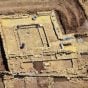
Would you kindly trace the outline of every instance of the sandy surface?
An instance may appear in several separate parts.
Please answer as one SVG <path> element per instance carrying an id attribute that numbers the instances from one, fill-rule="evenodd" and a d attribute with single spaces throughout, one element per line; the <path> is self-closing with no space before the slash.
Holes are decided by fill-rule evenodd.
<path id="1" fill-rule="evenodd" d="M 60 20 L 65 31 L 65 33 L 79 32 L 83 32 L 82 30 L 84 29 L 82 26 L 81 30 L 79 30 L 81 26 L 85 23 L 86 17 L 84 11 L 77 2 L 77 0 L 64 0 L 66 1 L 62 0 L 0 0 L 0 14 L 11 14 L 15 12 L 23 12 L 21 13 L 29 12 L 27 13 L 39 11 L 50 10 L 57 10 L 58 18 Z M 86 81 L 77 81 L 72 82 L 65 80 L 66 81 L 62 80 L 62 81 L 58 79 L 57 81 L 55 78 L 55 81 L 54 88 L 88 88 L 88 82 Z M 42 81 L 45 80 L 41 78 L 39 79 L 39 78 L 37 79 L 38 83 L 38 88 L 47 88 L 47 83 L 45 87 L 42 87 Z M 3 65 L 3 61 L 1 57 L 0 60 L 0 70 L 5 70 L 4 66 Z M 3 85 L 1 77 L 0 80 L 0 88 L 4 88 Z M 26 88 L 22 86 L 21 88 Z M 33 84 L 33 83 L 32 81 L 32 85 L 29 86 L 32 86 Z M 32 88 L 34 88 L 32 87 L 30 87 Z M 36 82 L 35 83 L 36 85 Z M 35 85 L 34 87 L 35 88 Z"/>

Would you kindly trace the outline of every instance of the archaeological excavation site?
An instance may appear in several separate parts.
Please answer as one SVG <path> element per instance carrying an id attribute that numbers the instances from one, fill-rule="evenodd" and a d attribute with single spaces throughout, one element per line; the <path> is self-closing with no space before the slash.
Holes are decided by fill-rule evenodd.
<path id="1" fill-rule="evenodd" d="M 0 88 L 88 88 L 88 0 L 0 0 Z"/>

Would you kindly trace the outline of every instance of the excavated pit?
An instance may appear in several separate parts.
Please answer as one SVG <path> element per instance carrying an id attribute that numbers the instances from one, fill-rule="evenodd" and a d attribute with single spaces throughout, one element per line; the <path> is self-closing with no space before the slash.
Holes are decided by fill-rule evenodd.
<path id="1" fill-rule="evenodd" d="M 84 10 L 80 4 L 78 0 L 35 0 L 37 1 L 25 0 L 26 1 L 22 0 L 18 1 L 18 0 L 13 1 L 11 0 L 0 0 L 0 14 L 11 15 L 17 13 L 34 13 L 38 11 L 45 11 L 52 10 L 56 10 L 58 21 L 59 19 L 61 24 L 63 28 L 62 30 L 64 35 L 65 34 L 76 33 L 80 33 L 87 32 L 88 30 L 88 26 L 87 17 Z M 25 85 L 25 81 L 23 77 L 23 79 L 15 79 L 16 81 L 14 85 L 15 85 L 15 88 L 31 88 L 29 87 L 34 88 L 51 88 L 47 85 L 50 85 L 49 80 L 47 77 L 29 77 L 31 78 L 27 81 L 32 83 L 30 84 L 26 83 Z M 83 81 L 85 80 L 79 79 L 77 77 L 77 81 L 76 79 L 72 79 L 72 80 L 70 83 L 67 78 L 65 78 L 61 77 L 61 78 L 56 77 L 52 80 L 56 83 L 54 83 L 54 88 L 88 88 L 88 81 Z M 6 59 L 3 45 L 1 37 L 0 38 L 0 47 L 1 45 L 0 50 L 0 71 L 9 71 L 8 64 Z M 39 62 L 34 62 L 33 65 L 34 65 L 34 69 L 38 71 L 40 73 L 42 69 L 44 69 L 42 61 L 39 65 Z M 88 55 L 86 56 L 87 55 L 82 55 L 82 61 L 79 61 L 83 64 L 85 64 L 85 59 L 86 60 L 88 59 Z M 3 80 L 1 76 L 0 81 L 0 88 L 4 88 Z M 85 42 L 87 40 L 88 42 L 88 38 L 85 38 Z M 18 83 L 20 83 L 19 86 L 18 85 L 17 87 Z M 83 62 L 84 60 L 84 63 L 81 62 Z M 50 80 L 51 82 L 51 79 Z"/>
<path id="2" fill-rule="evenodd" d="M 52 10 L 56 10 L 57 14 L 58 21 L 59 19 L 63 28 L 63 30 L 62 30 L 64 34 L 77 33 L 82 33 L 87 31 L 88 29 L 86 25 L 85 27 L 86 22 L 88 25 L 88 21 L 87 23 L 86 18 L 87 18 L 84 10 L 80 4 L 78 0 L 65 0 L 67 1 L 61 0 L 42 0 L 44 1 L 40 0 L 37 1 L 33 0 L 35 1 L 28 0 L 30 1 L 25 0 L 24 2 L 24 0 L 16 1 L 15 2 L 11 0 L 3 0 L 5 1 L 0 0 L 0 12 L 1 16 L 3 14 L 9 14 L 9 15 L 17 13 L 34 13 L 38 11 L 43 11 L 47 10 L 45 11 Z M 0 43 L 1 41 L 0 47 L 1 45 L 0 49 L 1 47 L 1 55 L 0 55 L 2 60 L 1 61 L 1 70 L 5 69 L 8 70 L 7 63 L 6 59 L 5 58 L 4 50 L 1 38 L 0 39 Z M 4 58 L 4 62 L 2 58 L 2 56 Z M 28 8 L 26 9 L 25 7 L 27 6 Z M 3 62 L 4 64 L 6 66 L 3 66 Z M 47 6 L 44 6 L 45 5 Z"/>

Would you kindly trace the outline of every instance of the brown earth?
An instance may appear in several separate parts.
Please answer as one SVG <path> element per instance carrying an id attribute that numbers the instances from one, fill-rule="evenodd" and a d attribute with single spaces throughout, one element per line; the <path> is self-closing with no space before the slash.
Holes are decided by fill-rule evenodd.
<path id="1" fill-rule="evenodd" d="M 37 11 L 52 10 L 56 10 L 57 12 L 58 18 L 60 21 L 64 30 L 64 33 L 69 33 L 80 32 L 84 32 L 82 31 L 88 30 L 87 27 L 84 26 L 84 24 L 86 21 L 86 15 L 83 9 L 79 3 L 78 0 L 0 0 L 0 14 L 12 14 L 18 12 L 19 14 L 19 12 L 23 13 L 27 12 L 28 13 L 32 13 Z M 60 80 L 58 77 L 58 81 L 56 78 L 55 81 L 55 86 L 53 87 L 58 88 L 88 88 L 88 82 L 83 81 L 75 82 L 77 83 L 66 81 L 68 80 L 63 81 L 65 80 Z M 0 54 L 1 55 L 0 60 L 0 71 L 1 71 L 5 70 L 5 66 L 3 64 L 2 55 Z M 42 87 L 40 81 L 42 82 L 43 79 L 42 78 L 38 78 L 38 85 L 39 87 L 37 88 L 48 88 L 46 87 Z M 2 83 L 2 78 L 0 78 L 0 88 L 4 88 L 3 81 Z M 85 27 L 85 30 L 84 29 Z"/>
<path id="2" fill-rule="evenodd" d="M 83 9 L 78 1 L 79 0 L 18 0 L 20 1 L 16 0 L 15 1 L 13 0 L 0 0 L 0 14 L 11 14 L 15 12 L 29 12 L 27 13 L 33 12 L 47 10 L 54 10 L 52 9 L 56 10 L 60 20 L 64 29 L 65 33 L 77 32 L 77 28 L 80 26 L 82 26 L 85 21 L 86 17 L 86 16 Z"/>
<path id="3" fill-rule="evenodd" d="M 19 12 L 23 13 L 27 12 L 28 13 L 32 13 L 37 11 L 52 10 L 56 10 L 57 12 L 58 21 L 59 19 L 61 23 L 64 30 L 64 33 L 72 33 L 77 32 L 81 33 L 80 32 L 82 33 L 88 30 L 87 27 L 88 29 L 87 25 L 88 27 L 88 21 L 86 21 L 86 15 L 78 0 L 14 0 L 16 1 L 12 0 L 0 0 L 0 14 L 13 14 L 17 12 L 19 13 Z M 0 70 L 3 70 L 4 68 L 3 66 L 2 68 L 3 62 L 4 61 L 0 60 L 1 66 L 0 64 L 1 68 Z M 1 60 L 1 56 L 0 58 Z"/>

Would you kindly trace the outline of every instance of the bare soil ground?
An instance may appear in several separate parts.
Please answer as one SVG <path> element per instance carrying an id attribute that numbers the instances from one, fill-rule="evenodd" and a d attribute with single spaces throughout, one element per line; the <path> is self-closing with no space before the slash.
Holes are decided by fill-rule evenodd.
<path id="1" fill-rule="evenodd" d="M 58 18 L 60 21 L 64 29 L 64 33 L 82 32 L 83 32 L 83 29 L 85 28 L 82 27 L 84 23 L 86 20 L 86 14 L 85 14 L 83 9 L 79 3 L 78 0 L 0 0 L 0 12 L 1 16 L 3 14 L 12 14 L 18 12 L 19 14 L 19 12 L 23 13 L 27 12 L 28 13 L 32 13 L 37 11 L 52 10 L 56 10 L 57 12 Z M 85 83 L 85 81 L 75 82 L 77 83 L 62 80 L 62 81 L 55 79 L 55 88 L 88 88 L 88 84 L 87 80 Z M 3 70 L 5 70 L 5 68 L 3 64 L 2 57 L 0 57 L 0 71 Z M 4 88 L 3 81 L 2 83 L 2 78 L 0 78 L 0 88 Z M 48 87 L 43 87 L 46 88 Z M 42 86 L 41 88 L 43 88 Z M 83 28 L 80 28 L 81 27 Z"/>
<path id="2" fill-rule="evenodd" d="M 77 32 L 77 30 L 76 29 L 83 24 L 86 18 L 84 11 L 78 1 L 79 0 L 14 0 L 16 1 L 12 0 L 0 0 L 0 14 L 11 14 L 15 12 L 24 12 L 22 13 L 29 12 L 27 13 L 39 11 L 50 10 L 54 10 L 52 9 L 56 10 L 59 16 L 59 18 L 62 24 L 65 31 L 65 33 Z"/>

